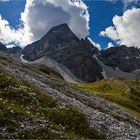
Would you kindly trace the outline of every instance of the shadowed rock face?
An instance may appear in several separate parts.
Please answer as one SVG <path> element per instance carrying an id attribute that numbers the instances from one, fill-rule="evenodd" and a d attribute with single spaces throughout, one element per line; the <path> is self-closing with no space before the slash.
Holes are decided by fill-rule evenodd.
<path id="1" fill-rule="evenodd" d="M 96 53 L 98 53 L 98 49 L 97 49 L 91 44 L 87 38 L 85 39 L 80 40 L 70 29 L 67 24 L 63 24 L 53 28 L 40 40 L 29 45 L 25 47 L 23 51 L 24 59 L 28 60 L 29 61 L 33 61 L 38 59 L 44 56 L 47 56 L 53 59 L 66 67 L 78 78 L 86 82 L 91 82 L 96 81 L 103 78 L 102 73 L 101 75 L 102 69 L 98 64 L 94 58 L 92 56 L 91 49 L 95 48 Z"/>
<path id="2" fill-rule="evenodd" d="M 18 47 L 14 47 L 12 48 L 8 48 L 8 52 L 11 54 L 17 54 L 21 52 L 22 50 L 22 48 Z"/>
<path id="3" fill-rule="evenodd" d="M 110 66 L 114 68 L 117 67 L 121 70 L 127 72 L 131 72 L 137 70 L 135 69 L 140 69 L 140 49 L 132 47 L 127 47 L 123 45 L 123 46 L 111 48 L 101 52 L 99 56 L 98 57 L 104 64 Z"/>
<path id="4" fill-rule="evenodd" d="M 7 53 L 8 50 L 7 49 L 0 41 L 0 51 L 6 53 Z"/>
<path id="5" fill-rule="evenodd" d="M 57 50 L 52 53 L 48 54 L 49 57 L 53 59 L 67 67 L 70 71 L 80 79 L 86 82 L 91 82 L 96 81 L 103 78 L 101 73 L 102 71 L 101 67 L 98 65 L 95 59 L 93 59 L 92 54 L 91 56 L 87 49 L 80 47 L 69 47 L 69 48 L 58 50 Z"/>

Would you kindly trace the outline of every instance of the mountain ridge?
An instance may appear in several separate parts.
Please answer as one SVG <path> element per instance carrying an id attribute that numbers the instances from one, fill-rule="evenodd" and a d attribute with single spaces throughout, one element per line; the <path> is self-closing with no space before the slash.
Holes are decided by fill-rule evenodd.
<path id="1" fill-rule="evenodd" d="M 88 38 L 83 39 L 79 39 L 71 30 L 68 25 L 64 23 L 64 24 L 59 25 L 54 27 L 47 32 L 41 39 L 28 45 L 24 48 L 22 49 L 19 47 L 10 48 L 6 48 L 2 43 L 1 46 L 1 50 L 2 52 L 11 54 L 17 57 L 18 59 L 21 55 L 24 60 L 32 62 L 44 57 L 47 57 L 55 61 L 61 65 L 62 65 L 67 69 L 75 76 L 82 81 L 87 82 L 93 82 L 104 79 L 113 77 L 120 78 L 124 78 L 132 80 L 133 79 L 140 79 L 140 49 L 139 49 L 132 47 L 128 47 L 123 45 L 121 46 L 109 48 L 108 49 L 99 51 L 88 39 Z"/>
<path id="2" fill-rule="evenodd" d="M 85 82 L 93 82 L 104 79 L 105 78 L 115 77 L 119 78 L 124 77 L 128 79 L 139 79 L 140 75 L 138 70 L 136 68 L 140 68 L 139 61 L 138 59 L 136 66 L 137 67 L 133 67 L 133 71 L 129 70 L 122 69 L 121 67 L 128 67 L 127 69 L 133 65 L 138 56 L 134 56 L 135 54 L 139 54 L 139 50 L 135 48 L 129 48 L 125 46 L 116 47 L 105 50 L 99 51 L 93 44 L 92 45 L 88 39 L 89 38 L 82 39 L 80 40 L 70 29 L 67 24 L 61 24 L 50 29 L 50 31 L 39 40 L 38 41 L 28 45 L 23 49 L 23 58 L 29 61 L 33 61 L 42 57 L 46 56 L 56 61 L 67 68 L 68 69 L 79 79 L 80 79 Z M 96 55 L 98 59 L 104 63 L 103 65 L 100 65 L 99 61 L 95 58 L 94 59 L 93 55 Z M 130 58 L 131 57 L 129 62 L 127 54 Z M 106 76 L 104 74 L 106 73 Z M 133 51 L 135 52 L 130 52 Z"/>

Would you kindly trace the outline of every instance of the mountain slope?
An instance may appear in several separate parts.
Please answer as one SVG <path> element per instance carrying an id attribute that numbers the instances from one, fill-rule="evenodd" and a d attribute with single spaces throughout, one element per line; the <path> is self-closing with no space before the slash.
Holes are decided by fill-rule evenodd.
<path id="1" fill-rule="evenodd" d="M 57 101 L 46 92 L 42 92 L 30 83 L 30 80 L 21 79 L 19 80 L 18 76 L 23 76 L 18 73 L 21 73 L 26 69 L 24 67 L 21 71 L 17 71 L 23 66 L 18 62 L 15 63 L 12 58 L 6 56 L 2 56 L 6 58 L 2 60 L 8 65 L 7 67 L 3 66 L 5 64 L 0 61 L 0 118 L 0 138 L 3 139 L 58 139 L 91 138 L 105 138 L 105 136 L 89 126 L 86 119 L 84 114 L 69 106 L 65 106 L 61 103 Z M 8 66 L 12 66 L 12 70 L 8 75 Z M 12 63 L 9 64 L 8 59 L 10 59 Z M 13 73 L 16 69 L 17 75 Z M 18 68 L 16 63 L 18 63 Z M 28 76 L 24 74 L 25 77 Z"/>
<path id="2" fill-rule="evenodd" d="M 38 59 L 35 61 L 30 62 L 26 62 L 26 63 L 31 64 L 36 64 L 40 65 L 40 69 L 45 72 L 46 70 L 46 73 L 48 68 L 51 72 L 53 72 L 58 75 L 59 75 L 66 81 L 70 83 L 85 83 L 83 82 L 73 75 L 67 68 L 53 60 L 47 57 L 43 57 L 43 58 Z M 22 59 L 24 63 L 26 60 Z"/>
<path id="3" fill-rule="evenodd" d="M 87 122 L 90 127 L 95 129 L 102 133 L 107 135 L 107 138 L 116 139 L 120 138 L 125 139 L 135 139 L 135 138 L 139 139 L 140 126 L 139 125 L 140 120 L 124 109 L 123 108 L 100 97 L 78 89 L 72 85 L 49 74 L 44 73 L 37 68 L 36 65 L 30 65 L 22 63 L 16 59 L 16 60 L 11 57 L 4 55 L 0 55 L 0 59 L 1 57 L 5 58 L 0 60 L 0 68 L 2 69 L 16 80 L 24 81 L 26 86 L 27 81 L 32 85 L 33 85 L 41 92 L 39 95 L 43 94 L 43 101 L 44 99 L 46 104 L 47 100 L 44 95 L 51 96 L 58 101 L 58 105 L 54 108 L 60 107 L 60 110 L 66 107 L 71 107 L 80 112 L 84 114 Z M 83 127 L 79 134 L 76 130 L 80 130 L 81 126 L 76 123 L 79 119 L 79 115 L 76 120 L 72 117 L 76 115 L 74 115 L 65 117 L 66 114 L 69 114 L 62 110 L 62 114 L 59 110 L 52 114 L 56 117 L 50 116 L 49 120 L 53 123 L 62 123 L 62 126 L 72 126 L 69 124 L 73 123 L 72 127 L 67 127 L 72 129 L 66 129 L 69 130 L 73 130 L 80 138 L 82 133 L 85 137 L 90 138 L 98 132 L 94 130 L 92 134 L 88 133 L 92 131 L 85 131 Z M 41 110 L 44 103 L 39 105 Z M 33 112 L 37 115 L 37 109 Z M 68 136 L 70 135 L 66 132 L 70 132 L 64 130 Z M 20 93 L 17 92 L 16 96 L 20 95 Z M 64 118 L 66 118 L 66 123 L 64 122 Z M 34 97 L 34 95 L 31 94 L 31 97 Z M 4 97 L 7 98 L 9 94 Z M 19 107 L 23 107 L 20 104 Z M 54 119 L 58 116 L 58 119 Z M 35 100 L 37 98 L 35 95 Z M 25 103 L 24 101 L 20 103 Z M 12 105 L 9 103 L 10 107 Z M 77 124 L 75 129 L 75 124 Z M 82 132 L 87 132 L 86 134 L 84 133 Z M 28 136 L 33 138 L 30 135 Z M 64 113 L 65 115 L 63 115 L 63 111 Z M 79 126 L 80 128 L 76 128 Z M 95 138 L 99 138 L 99 136 Z M 80 123 L 81 125 L 81 118 Z M 9 96 L 8 99 L 9 102 Z M 30 112 L 30 106 L 29 109 Z M 87 129 L 87 123 L 86 126 Z M 12 78 L 7 78 L 10 79 Z M 35 92 L 30 92 L 33 93 Z M 15 96 L 11 97 L 12 98 Z M 34 133 L 37 134 L 39 133 Z"/>

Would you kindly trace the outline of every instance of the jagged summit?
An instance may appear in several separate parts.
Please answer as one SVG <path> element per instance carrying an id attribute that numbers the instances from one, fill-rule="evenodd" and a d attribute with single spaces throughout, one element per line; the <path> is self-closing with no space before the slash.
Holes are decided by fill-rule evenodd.
<path id="1" fill-rule="evenodd" d="M 55 51 L 57 49 L 69 47 L 74 46 L 79 46 L 79 42 L 80 42 L 79 38 L 71 31 L 67 24 L 62 24 L 57 26 L 56 26 L 49 30 L 40 40 L 26 46 L 23 52 L 25 59 L 32 60 L 30 61 L 35 60 L 46 55 L 48 53 Z"/>
<path id="2" fill-rule="evenodd" d="M 49 31 L 52 32 L 50 31 L 62 30 L 66 30 L 64 31 L 69 30 L 70 30 L 69 26 L 65 23 L 58 25 L 54 27 Z"/>
<path id="3" fill-rule="evenodd" d="M 123 71 L 128 72 L 132 72 L 137 69 L 140 69 L 140 49 L 133 47 L 128 47 L 124 45 L 116 47 L 113 47 L 103 51 L 101 51 L 100 56 L 98 58 L 105 64 L 114 68 L 116 68 L 116 67 Z"/>

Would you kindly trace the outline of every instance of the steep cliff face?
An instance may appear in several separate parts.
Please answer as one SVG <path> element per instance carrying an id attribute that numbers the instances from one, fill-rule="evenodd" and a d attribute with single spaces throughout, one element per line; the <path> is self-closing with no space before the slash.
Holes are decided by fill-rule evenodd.
<path id="1" fill-rule="evenodd" d="M 66 49 L 57 50 L 52 53 L 49 53 L 48 56 L 53 59 L 67 67 L 70 71 L 80 79 L 86 82 L 91 82 L 99 80 L 103 78 L 101 72 L 102 72 L 102 68 L 98 65 L 95 59 L 90 54 L 87 49 L 78 47 L 70 47 Z M 54 54 L 56 55 L 53 55 Z"/>
<path id="2" fill-rule="evenodd" d="M 70 29 L 67 24 L 63 24 L 52 28 L 47 34 L 38 41 L 35 42 L 26 46 L 24 50 L 23 49 L 24 58 L 29 60 L 32 61 L 37 59 L 47 54 L 48 53 L 52 52 L 56 50 L 73 46 L 75 46 L 79 45 L 80 41 L 78 37 L 75 36 L 75 35 Z"/>
<path id="3" fill-rule="evenodd" d="M 84 40 L 85 39 L 80 40 L 70 29 L 67 24 L 62 24 L 51 29 L 42 39 L 27 46 L 25 48 L 23 51 L 23 58 L 29 61 L 33 61 L 45 56 L 49 57 L 53 59 L 67 68 L 78 78 L 86 82 L 91 82 L 99 80 L 103 78 L 102 73 L 101 75 L 102 69 L 98 64 L 94 58 L 93 59 L 92 54 L 90 50 L 94 47 L 97 53 L 99 49 L 97 49 L 91 44 L 87 38 Z"/>

